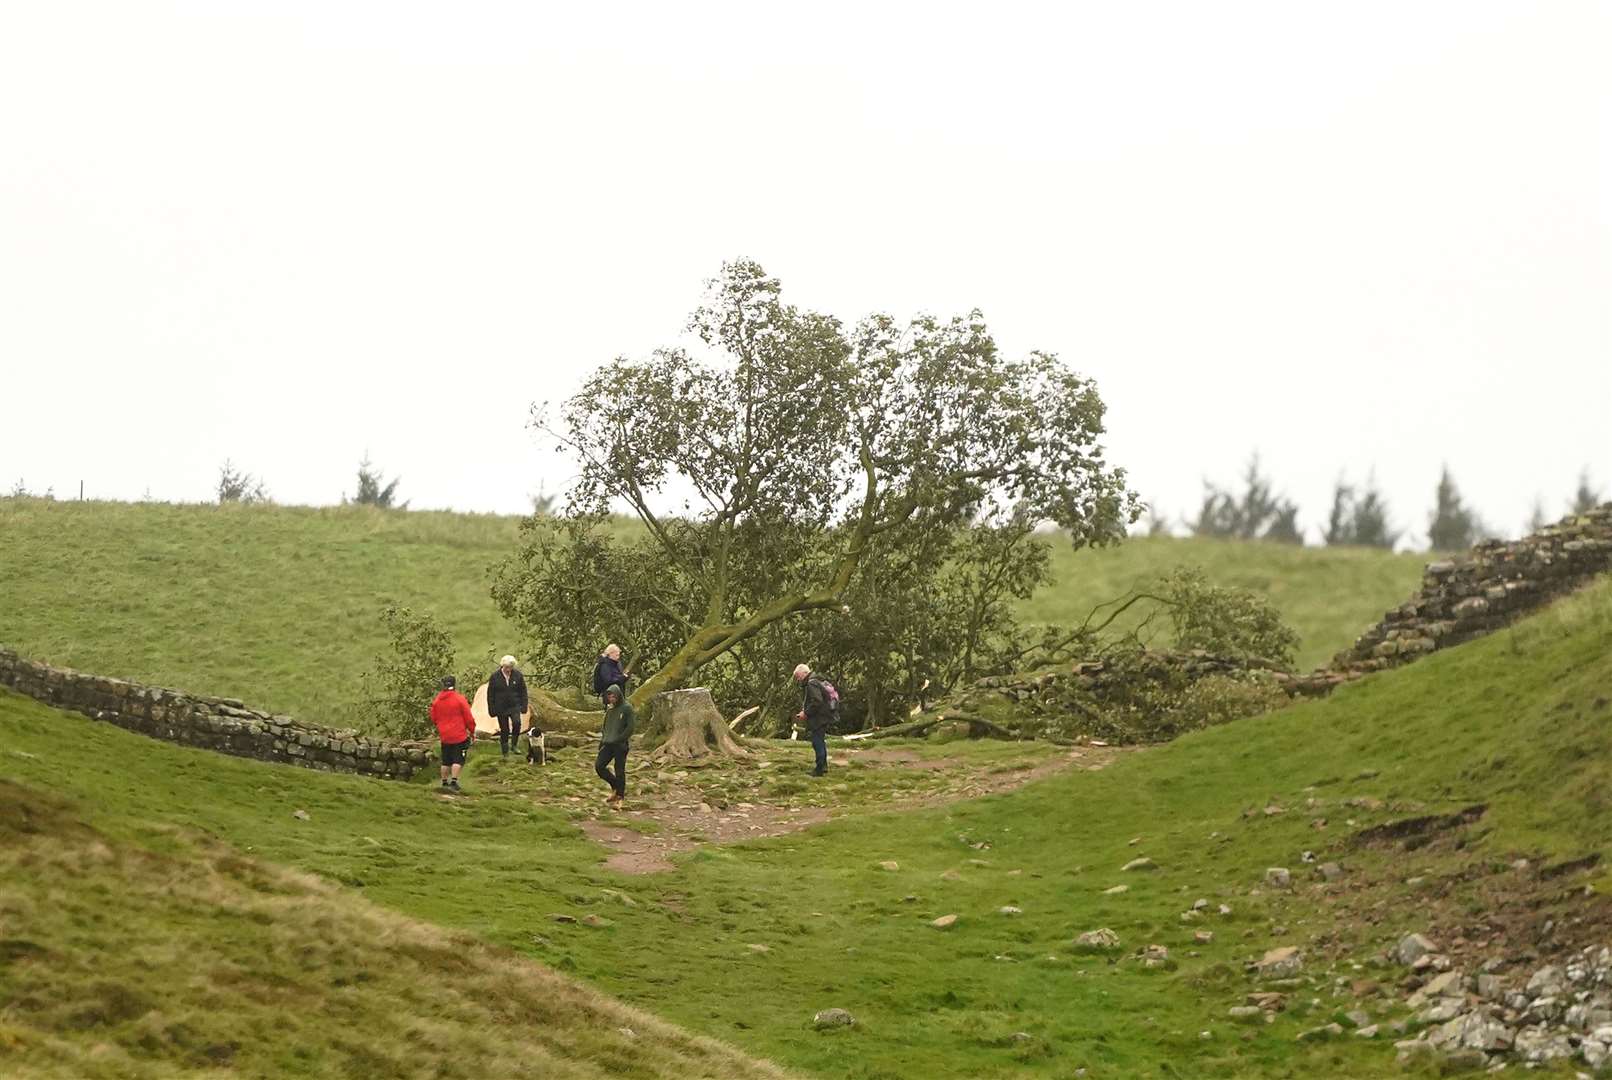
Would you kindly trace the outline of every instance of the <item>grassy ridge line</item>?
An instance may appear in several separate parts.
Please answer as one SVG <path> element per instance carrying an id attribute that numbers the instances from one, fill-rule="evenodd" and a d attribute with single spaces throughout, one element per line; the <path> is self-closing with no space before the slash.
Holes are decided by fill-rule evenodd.
<path id="1" fill-rule="evenodd" d="M 33 658 L 92 672 L 248 701 L 252 705 L 335 726 L 364 726 L 364 675 L 386 645 L 378 610 L 391 601 L 434 613 L 453 637 L 462 660 L 515 647 L 516 634 L 490 602 L 487 569 L 513 550 L 518 518 L 428 511 L 386 512 L 360 507 L 323 508 L 54 502 L 0 498 L 0 640 Z M 1185 562 L 1200 563 L 1215 582 L 1243 585 L 1267 592 L 1302 635 L 1301 661 L 1308 666 L 1327 658 L 1415 588 L 1421 557 L 1362 550 L 1306 549 L 1218 541 L 1149 539 L 1097 551 L 1075 551 L 1053 540 L 1055 580 L 1022 608 L 1031 622 L 1077 623 L 1096 605 Z M 579 682 L 590 660 L 579 658 Z"/>
<path id="2" fill-rule="evenodd" d="M 1204 538 L 1134 538 L 1117 547 L 1077 550 L 1059 542 L 1053 545 L 1054 583 L 1020 606 L 1021 615 L 1032 624 L 1080 624 L 1094 607 L 1145 586 L 1181 564 L 1199 564 L 1213 584 L 1247 588 L 1267 596 L 1300 635 L 1296 667 L 1303 672 L 1324 664 L 1390 609 L 1406 601 L 1417 588 L 1427 555 L 1365 548 L 1316 548 Z M 1136 618 L 1121 617 L 1116 626 L 1135 625 Z"/>
<path id="3" fill-rule="evenodd" d="M 161 1080 L 182 1071 L 188 1076 L 514 1078 L 565 1080 L 785 1077 L 784 1071 L 617 1002 L 501 948 L 396 914 L 328 881 L 251 859 L 200 833 L 161 830 L 146 844 L 94 830 L 58 801 L 0 779 L 0 975 L 0 1072 L 16 1080 Z"/>
<path id="4" fill-rule="evenodd" d="M 1203 732 L 1127 757 L 1099 773 L 1068 773 L 1010 794 L 930 810 L 843 820 L 801 834 L 684 856 L 676 874 L 630 879 L 605 871 L 562 805 L 538 804 L 520 790 L 521 771 L 484 756 L 473 760 L 468 784 L 473 790 L 497 769 L 502 793 L 445 805 L 416 787 L 265 766 L 156 743 L 0 693 L 0 756 L 25 784 L 63 788 L 98 827 L 120 822 L 157 845 L 172 825 L 202 828 L 245 851 L 339 881 L 396 910 L 512 945 L 626 1000 L 786 1065 L 834 1078 L 1065 1076 L 1084 1066 L 1089 1077 L 1363 1077 L 1393 1072 L 1391 1047 L 1359 1040 L 1300 1044 L 1295 1034 L 1362 1004 L 1376 1017 L 1397 1015 L 1399 969 L 1375 966 L 1370 957 L 1405 930 L 1493 937 L 1504 952 L 1535 948 L 1530 919 L 1573 926 L 1586 882 L 1605 892 L 1606 879 L 1537 881 L 1509 867 L 1518 854 L 1541 864 L 1612 850 L 1612 732 L 1606 687 L 1612 680 L 1612 583 L 1605 583 L 1497 634 L 1344 688 L 1331 698 Z M 1240 1028 L 1225 1017 L 1253 985 L 1242 966 L 1270 946 L 1303 947 L 1309 980 L 1274 1024 Z M 1409 815 L 1448 812 L 1477 802 L 1490 807 L 1478 826 L 1417 850 L 1351 845 L 1354 832 Z M 1169 972 L 1071 950 L 1073 935 L 1103 925 L 1119 932 L 1126 952 L 1152 942 L 1168 946 L 1179 967 Z M 832 1005 L 852 1010 L 857 1028 L 828 1036 L 809 1030 L 810 1013 Z M 1299 852 L 1342 862 L 1349 873 L 1335 886 L 1310 879 Z M 1266 866 L 1291 866 L 1298 884 L 1291 894 L 1260 888 Z M 1200 896 L 1233 913 L 1184 924 L 1179 914 Z M 604 914 L 609 925 L 555 924 L 551 911 Z M 1156 860 L 1157 872 L 1124 874 L 1119 867 L 1140 853 Z M 1365 976 L 1388 991 L 1356 999 L 1346 985 Z M 950 912 L 962 916 L 949 932 L 928 923 Z M 1216 934 L 1208 945 L 1191 940 L 1199 926 Z M 288 815 L 301 805 L 313 818 L 298 825 Z"/>
<path id="5" fill-rule="evenodd" d="M 488 567 L 512 550 L 518 519 L 442 512 L 386 512 L 360 507 L 193 506 L 0 500 L 0 639 L 39 660 L 201 693 L 237 697 L 259 707 L 335 726 L 363 726 L 363 679 L 386 644 L 379 609 L 393 601 L 435 613 L 466 659 L 514 639 L 488 595 Z"/>

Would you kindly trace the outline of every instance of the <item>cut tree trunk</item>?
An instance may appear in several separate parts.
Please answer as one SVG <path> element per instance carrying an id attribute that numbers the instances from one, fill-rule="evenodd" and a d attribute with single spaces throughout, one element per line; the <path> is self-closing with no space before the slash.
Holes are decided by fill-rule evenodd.
<path id="1" fill-rule="evenodd" d="M 665 742 L 650 754 L 650 760 L 660 763 L 687 763 L 718 755 L 739 758 L 751 758 L 753 754 L 737 741 L 720 715 L 708 690 L 703 688 L 690 688 L 659 693 L 653 699 L 654 721 L 668 732 Z"/>
<path id="2" fill-rule="evenodd" d="M 602 704 L 597 710 L 579 711 L 564 707 L 549 693 L 539 687 L 529 687 L 530 716 L 543 730 L 582 733 L 597 733 L 602 726 L 603 712 Z"/>
<path id="3" fill-rule="evenodd" d="M 523 731 L 535 725 L 547 732 L 566 732 L 580 734 L 597 733 L 601 727 L 603 711 L 578 711 L 561 706 L 553 696 L 541 687 L 531 686 L 529 690 L 529 707 L 520 719 Z M 472 714 L 476 721 L 476 729 L 479 734 L 497 735 L 498 723 L 487 711 L 487 684 L 482 682 L 472 698 Z"/>

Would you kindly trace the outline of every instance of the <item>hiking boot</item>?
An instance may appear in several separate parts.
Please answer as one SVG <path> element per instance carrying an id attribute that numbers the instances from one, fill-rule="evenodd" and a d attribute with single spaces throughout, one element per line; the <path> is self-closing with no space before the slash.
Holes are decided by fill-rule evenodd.
<path id="1" fill-rule="evenodd" d="M 461 789 L 457 779 L 449 781 L 450 790 L 455 794 L 460 793 Z"/>
<path id="2" fill-rule="evenodd" d="M 826 769 L 813 769 L 810 774 L 813 777 L 822 777 L 826 775 Z"/>

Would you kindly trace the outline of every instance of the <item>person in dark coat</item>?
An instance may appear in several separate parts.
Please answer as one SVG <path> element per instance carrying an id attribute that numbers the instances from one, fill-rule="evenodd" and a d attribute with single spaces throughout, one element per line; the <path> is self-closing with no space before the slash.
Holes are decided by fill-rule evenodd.
<path id="1" fill-rule="evenodd" d="M 833 717 L 832 707 L 827 687 L 822 679 L 812 674 L 808 665 L 802 663 L 794 670 L 794 679 L 802 686 L 803 698 L 801 711 L 796 714 L 796 720 L 807 727 L 815 755 L 815 766 L 811 775 L 819 777 L 826 774 L 827 762 L 826 734 Z"/>
<path id="2" fill-rule="evenodd" d="M 611 807 L 618 808 L 623 804 L 626 787 L 626 761 L 630 739 L 636 723 L 636 713 L 626 700 L 623 688 L 617 684 L 606 687 L 603 696 L 606 710 L 601 732 L 601 741 L 596 762 L 596 772 L 613 790 L 608 802 Z M 613 762 L 614 772 L 609 768 Z"/>
<path id="3" fill-rule="evenodd" d="M 606 647 L 599 657 L 593 675 L 593 690 L 603 700 L 605 693 L 610 686 L 620 687 L 624 695 L 628 682 L 628 677 L 620 663 L 621 650 L 619 645 L 612 643 Z"/>
<path id="4" fill-rule="evenodd" d="M 506 757 L 518 742 L 521 731 L 521 719 L 529 705 L 527 690 L 523 677 L 515 666 L 515 658 L 508 654 L 501 659 L 499 667 L 488 680 L 487 706 L 488 714 L 497 719 L 502 754 Z"/>

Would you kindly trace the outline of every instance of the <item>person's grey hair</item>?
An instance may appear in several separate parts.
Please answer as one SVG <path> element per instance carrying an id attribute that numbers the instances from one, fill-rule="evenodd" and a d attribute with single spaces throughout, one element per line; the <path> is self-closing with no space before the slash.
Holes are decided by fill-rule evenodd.
<path id="1" fill-rule="evenodd" d="M 794 670 L 793 676 L 796 680 L 800 680 L 809 675 L 811 670 L 807 664 L 801 662 Z"/>
<path id="2" fill-rule="evenodd" d="M 619 659 L 621 650 L 619 645 L 615 643 L 609 643 L 604 650 L 604 655 L 612 659 Z"/>
<path id="3" fill-rule="evenodd" d="M 516 664 L 516 658 L 511 655 L 506 655 L 501 658 L 499 665 L 502 667 L 514 667 Z"/>

